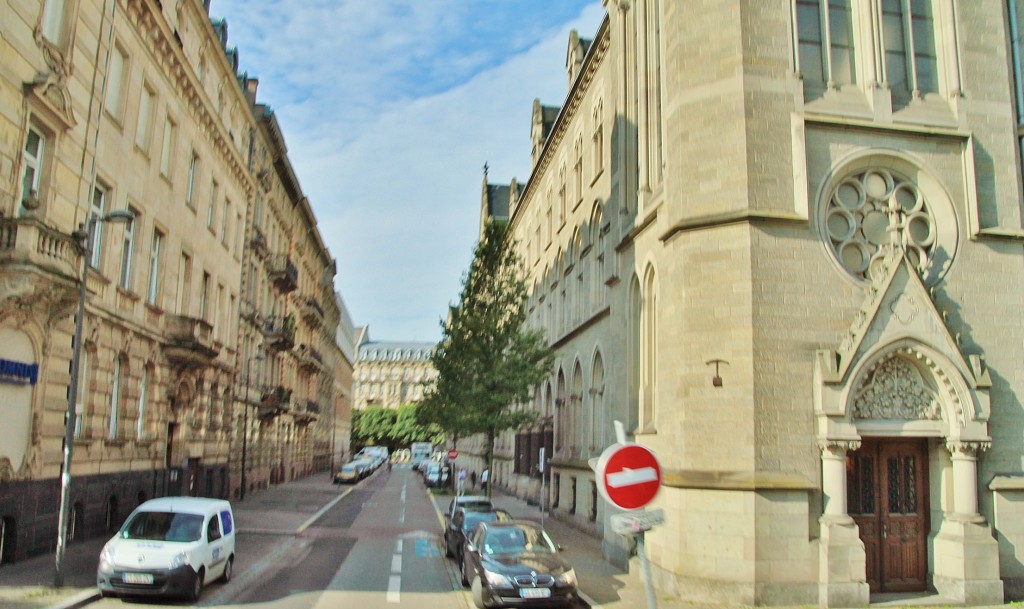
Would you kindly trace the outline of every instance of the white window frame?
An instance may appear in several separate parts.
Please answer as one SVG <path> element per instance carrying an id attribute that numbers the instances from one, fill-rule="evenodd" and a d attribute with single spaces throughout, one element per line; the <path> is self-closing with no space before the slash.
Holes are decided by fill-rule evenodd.
<path id="1" fill-rule="evenodd" d="M 149 375 L 149 367 L 143 366 L 141 373 L 138 402 L 138 412 L 136 428 L 136 435 L 137 439 L 141 440 L 145 439 L 145 423 L 146 405 Z"/>
<path id="2" fill-rule="evenodd" d="M 152 135 L 152 121 L 156 98 L 156 94 L 148 83 L 143 83 L 142 90 L 140 96 L 137 121 L 136 123 L 135 146 L 141 150 L 148 152 L 150 146 Z"/>
<path id="3" fill-rule="evenodd" d="M 187 206 L 194 209 L 195 208 L 196 180 L 198 171 L 199 157 L 193 148 L 190 155 L 188 174 L 186 185 L 186 197 L 185 201 Z"/>
<path id="4" fill-rule="evenodd" d="M 90 254 L 90 266 L 95 269 L 99 270 L 102 260 L 103 219 L 106 213 L 107 201 L 110 194 L 110 189 L 98 181 L 94 186 L 91 204 L 91 211 L 96 220 L 94 229 L 93 248 Z"/>
<path id="5" fill-rule="evenodd" d="M 108 439 L 114 440 L 118 438 L 118 423 L 121 393 L 122 371 L 122 357 L 119 353 L 114 360 L 114 367 L 112 377 L 110 404 L 110 414 L 108 424 Z"/>
<path id="6" fill-rule="evenodd" d="M 44 0 L 40 20 L 40 31 L 43 37 L 54 45 L 62 45 L 64 41 L 64 26 L 66 19 L 66 13 L 68 0 Z"/>
<path id="7" fill-rule="evenodd" d="M 154 229 L 150 251 L 149 268 L 149 277 L 146 302 L 152 305 L 156 305 L 159 298 L 160 288 L 160 275 L 161 271 L 160 266 L 164 238 L 164 234 L 158 229 Z"/>
<path id="8" fill-rule="evenodd" d="M 216 209 L 220 186 L 216 179 L 211 179 L 211 188 L 207 221 L 207 228 L 213 231 L 216 217 Z"/>
<path id="9" fill-rule="evenodd" d="M 138 211 L 133 209 L 129 208 L 135 219 L 124 226 L 123 235 L 121 257 L 121 272 L 119 280 L 119 284 L 121 288 L 127 291 L 131 291 L 131 284 L 133 265 L 135 238 L 135 230 L 136 224 L 140 215 Z"/>
<path id="10" fill-rule="evenodd" d="M 22 192 L 19 202 L 19 216 L 24 214 L 26 210 L 23 204 L 24 200 L 29 197 L 39 198 L 46 148 L 46 135 L 35 127 L 30 125 L 27 131 L 23 151 L 23 165 L 21 186 Z M 34 151 L 29 149 L 33 134 L 36 138 L 37 144 Z"/>
<path id="11" fill-rule="evenodd" d="M 162 176 L 170 178 L 173 167 L 173 158 L 176 141 L 176 135 L 177 125 L 171 117 L 167 116 L 165 122 L 162 141 L 161 160 L 160 169 Z"/>
<path id="12" fill-rule="evenodd" d="M 118 122 L 122 119 L 123 109 L 129 64 L 129 59 L 127 53 L 119 44 L 115 43 L 111 49 L 104 94 L 104 109 Z"/>
<path id="13" fill-rule="evenodd" d="M 86 412 L 86 397 L 88 394 L 88 385 L 89 363 L 90 356 L 88 350 L 82 349 L 80 353 L 78 384 L 76 395 L 76 401 L 75 408 L 76 416 L 74 434 L 74 438 L 82 438 L 85 429 L 83 420 Z"/>

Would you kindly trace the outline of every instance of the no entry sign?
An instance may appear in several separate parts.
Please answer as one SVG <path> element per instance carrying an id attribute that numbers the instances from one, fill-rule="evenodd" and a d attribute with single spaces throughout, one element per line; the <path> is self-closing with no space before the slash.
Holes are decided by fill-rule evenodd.
<path id="1" fill-rule="evenodd" d="M 660 489 L 662 478 L 661 468 L 656 457 L 652 451 L 639 444 L 613 444 L 603 452 L 597 464 L 596 473 L 598 489 L 605 499 L 621 509 L 632 510 L 642 508 L 652 500 Z"/>
<path id="2" fill-rule="evenodd" d="M 457 459 L 459 452 L 455 449 L 450 449 L 447 454 L 449 462 L 450 461 L 454 461 Z"/>

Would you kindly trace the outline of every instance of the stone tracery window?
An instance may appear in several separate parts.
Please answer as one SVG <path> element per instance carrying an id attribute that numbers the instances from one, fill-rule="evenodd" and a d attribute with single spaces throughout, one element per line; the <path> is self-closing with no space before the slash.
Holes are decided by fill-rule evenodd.
<path id="1" fill-rule="evenodd" d="M 931 268 L 938 241 L 934 211 L 919 186 L 907 178 L 886 169 L 872 168 L 844 179 L 833 189 L 827 200 L 824 219 L 825 234 L 837 259 L 846 270 L 859 279 L 872 280 L 873 273 L 892 245 L 900 245 L 915 268 L 923 275 Z"/>

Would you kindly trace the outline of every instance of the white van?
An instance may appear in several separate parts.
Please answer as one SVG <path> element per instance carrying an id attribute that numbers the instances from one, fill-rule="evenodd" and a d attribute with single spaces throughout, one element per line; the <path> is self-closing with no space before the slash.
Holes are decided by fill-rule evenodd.
<path id="1" fill-rule="evenodd" d="M 205 583 L 219 578 L 226 582 L 231 579 L 235 550 L 235 524 L 230 503 L 226 500 L 189 497 L 166 497 L 146 501 L 132 512 L 116 535 L 105 545 L 101 553 L 97 574 L 97 585 L 102 596 L 168 596 L 183 597 L 194 602 L 199 598 Z"/>

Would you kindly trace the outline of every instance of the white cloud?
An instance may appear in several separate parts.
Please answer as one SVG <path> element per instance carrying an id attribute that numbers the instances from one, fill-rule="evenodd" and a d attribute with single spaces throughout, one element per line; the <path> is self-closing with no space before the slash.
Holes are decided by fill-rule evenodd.
<path id="1" fill-rule="evenodd" d="M 478 232 L 482 165 L 488 162 L 491 182 L 507 183 L 513 176 L 524 182 L 529 174 L 529 129 L 532 100 L 537 96 L 547 105 L 561 104 L 567 91 L 564 60 L 569 28 L 576 27 L 585 38 L 594 35 L 604 13 L 599 3 L 576 0 L 587 7 L 552 24 L 546 8 L 563 3 L 533 2 L 532 11 L 512 13 L 523 20 L 520 27 L 498 14 L 499 24 L 479 25 L 479 15 L 465 8 L 478 3 L 409 0 L 405 2 L 309 1 L 283 19 L 264 1 L 239 3 L 236 10 L 224 10 L 219 0 L 214 6 L 229 17 L 230 44 L 239 44 L 243 65 L 260 66 L 260 98 L 277 110 L 293 164 L 317 217 L 322 236 L 339 265 L 336 281 L 357 324 L 370 324 L 373 337 L 400 340 L 437 340 L 447 304 L 456 301 Z M 493 37 L 501 31 L 510 33 L 498 41 Z"/>

